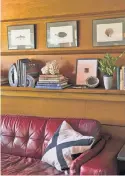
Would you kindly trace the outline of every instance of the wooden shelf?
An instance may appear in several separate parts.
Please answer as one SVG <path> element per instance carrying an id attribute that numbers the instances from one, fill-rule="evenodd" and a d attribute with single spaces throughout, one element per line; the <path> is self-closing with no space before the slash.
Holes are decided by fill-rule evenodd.
<path id="1" fill-rule="evenodd" d="M 17 87 L 1 86 L 1 94 L 2 96 L 15 97 L 24 97 L 39 98 L 43 98 L 60 99 L 66 99 L 73 100 L 71 99 L 78 100 L 89 100 L 106 101 L 124 102 L 125 102 L 125 91 L 123 90 L 106 90 L 97 88 L 95 89 L 73 89 L 69 88 L 61 90 L 49 90 L 33 88 L 23 87 Z"/>
<path id="2" fill-rule="evenodd" d="M 124 50 L 124 48 L 111 48 L 107 47 L 109 48 L 97 49 L 99 48 L 94 49 L 96 48 L 88 49 L 80 49 L 76 48 L 70 49 L 65 50 L 61 48 L 60 49 L 56 49 L 55 51 L 55 49 L 43 50 L 44 51 L 38 50 L 10 50 L 3 52 L 5 51 L 1 52 L 2 57 L 3 56 L 7 56 L 20 55 L 54 55 L 52 54 L 57 55 L 61 54 L 62 55 L 69 54 L 73 55 L 71 54 L 95 54 L 99 53 L 97 54 L 113 53 L 122 53 Z"/>

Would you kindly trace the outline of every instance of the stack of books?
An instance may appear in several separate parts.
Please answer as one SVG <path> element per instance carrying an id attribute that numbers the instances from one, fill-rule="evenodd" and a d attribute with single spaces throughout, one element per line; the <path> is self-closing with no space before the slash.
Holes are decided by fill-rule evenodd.
<path id="1" fill-rule="evenodd" d="M 8 77 L 1 76 L 0 81 L 1 85 L 5 85 L 8 84 Z"/>
<path id="2" fill-rule="evenodd" d="M 116 71 L 117 77 L 117 89 L 121 90 L 125 90 L 125 66 L 121 66 L 123 67 L 117 67 Z"/>
<path id="3" fill-rule="evenodd" d="M 67 87 L 69 87 L 68 82 L 68 78 L 67 78 L 60 74 L 61 75 L 41 75 L 40 74 L 39 79 L 36 85 L 36 88 L 47 89 L 63 89 Z"/>

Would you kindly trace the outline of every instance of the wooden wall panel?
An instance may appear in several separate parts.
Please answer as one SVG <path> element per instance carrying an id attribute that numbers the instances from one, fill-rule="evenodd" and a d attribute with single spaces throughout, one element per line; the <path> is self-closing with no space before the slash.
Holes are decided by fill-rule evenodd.
<path id="1" fill-rule="evenodd" d="M 108 121 L 110 125 L 111 124 L 125 124 L 125 103 L 123 102 L 105 102 L 105 103 L 101 101 L 87 101 L 86 104 L 86 116 L 89 118 L 94 118 L 98 120 L 101 118 L 101 122 L 104 124 L 107 124 Z"/>
<path id="2" fill-rule="evenodd" d="M 35 98 L 13 97 L 2 97 L 2 114 L 19 114 L 17 113 L 24 115 L 31 115 L 45 117 L 71 117 L 77 117 L 75 118 L 82 117 L 80 118 L 85 117 L 85 102 L 84 100 L 82 101 L 71 100 L 53 99 Z"/>
<path id="3" fill-rule="evenodd" d="M 114 11 L 125 10 L 125 1 L 123 0 L 98 0 L 89 0 L 85 1 L 87 0 L 51 0 L 20 0 L 22 1 L 16 0 L 3 0 L 1 1 L 2 7 L 2 20 L 6 20 L 19 19 L 26 18 L 43 17 L 63 15 L 72 14 L 78 14 L 82 13 L 84 14 L 89 13 L 87 14 L 94 13 L 108 11 Z"/>
<path id="4" fill-rule="evenodd" d="M 125 17 L 125 0 L 86 0 L 34 0 L 2 0 L 1 3 L 2 12 L 1 35 L 1 41 L 2 61 L 1 63 L 2 75 L 7 75 L 10 65 L 17 61 L 17 59 L 24 58 L 28 58 L 36 61 L 39 65 L 39 69 L 44 65 L 46 61 L 55 59 L 59 61 L 61 73 L 68 77 L 71 83 L 75 83 L 75 76 L 76 58 L 102 58 L 106 52 L 113 53 L 113 55 L 118 56 L 125 48 L 125 46 L 101 47 L 93 47 L 92 42 L 92 21 L 95 19 L 101 19 L 110 18 Z M 98 120 L 103 123 L 117 125 L 123 125 L 125 122 L 123 115 L 125 113 L 124 109 L 124 104 L 120 101 L 118 108 L 115 102 L 110 103 L 97 101 L 91 101 L 59 100 L 44 100 L 32 98 L 16 98 L 10 97 L 8 98 L 2 97 L 2 113 L 9 113 L 14 114 L 15 112 L 30 115 L 38 115 L 53 116 L 59 116 L 57 117 L 68 116 L 83 117 L 84 115 L 88 118 L 94 118 Z M 79 47 L 71 48 L 57 48 L 51 49 L 46 47 L 46 22 L 67 21 L 71 20 L 78 20 L 79 22 L 78 35 L 79 33 Z M 8 50 L 7 26 L 14 25 L 19 25 L 21 24 L 36 24 L 36 37 L 37 45 L 36 49 L 32 50 Z M 125 55 L 117 64 L 120 65 L 125 64 Z"/>

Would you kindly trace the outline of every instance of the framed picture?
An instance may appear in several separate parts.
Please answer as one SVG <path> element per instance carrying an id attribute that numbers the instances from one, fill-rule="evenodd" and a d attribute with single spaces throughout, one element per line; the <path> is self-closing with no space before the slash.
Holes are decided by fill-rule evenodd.
<path id="1" fill-rule="evenodd" d="M 125 45 L 125 18 L 116 18 L 114 19 L 105 19 L 97 20 L 93 20 L 93 46 L 110 46 L 121 45 Z"/>
<path id="2" fill-rule="evenodd" d="M 76 85 L 86 85 L 86 82 L 87 78 L 92 76 L 97 77 L 97 67 L 98 63 L 97 59 L 77 59 L 76 66 Z"/>
<path id="3" fill-rule="evenodd" d="M 61 22 L 47 23 L 47 46 L 48 48 L 63 47 L 77 47 L 78 42 L 77 41 L 77 21 L 67 21 L 65 22 Z"/>
<path id="4" fill-rule="evenodd" d="M 20 25 L 18 26 L 8 26 L 8 49 L 14 49 L 18 50 L 23 49 L 34 49 L 35 47 L 35 25 Z"/>

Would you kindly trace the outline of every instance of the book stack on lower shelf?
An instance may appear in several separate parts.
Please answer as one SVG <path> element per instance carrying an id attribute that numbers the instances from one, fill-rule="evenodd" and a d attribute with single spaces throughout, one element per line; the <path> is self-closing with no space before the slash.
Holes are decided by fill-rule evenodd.
<path id="1" fill-rule="evenodd" d="M 3 85 L 8 85 L 9 81 L 8 83 L 8 77 L 1 76 L 0 80 L 0 84 Z"/>
<path id="2" fill-rule="evenodd" d="M 70 86 L 68 83 L 68 78 L 67 78 L 60 74 L 61 75 L 41 75 L 40 74 L 39 79 L 35 87 L 35 88 L 48 89 L 62 89 L 66 88 Z"/>
<path id="3" fill-rule="evenodd" d="M 117 72 L 117 89 L 121 90 L 125 90 L 125 66 L 121 66 L 123 67 L 117 67 L 116 74 Z"/>

